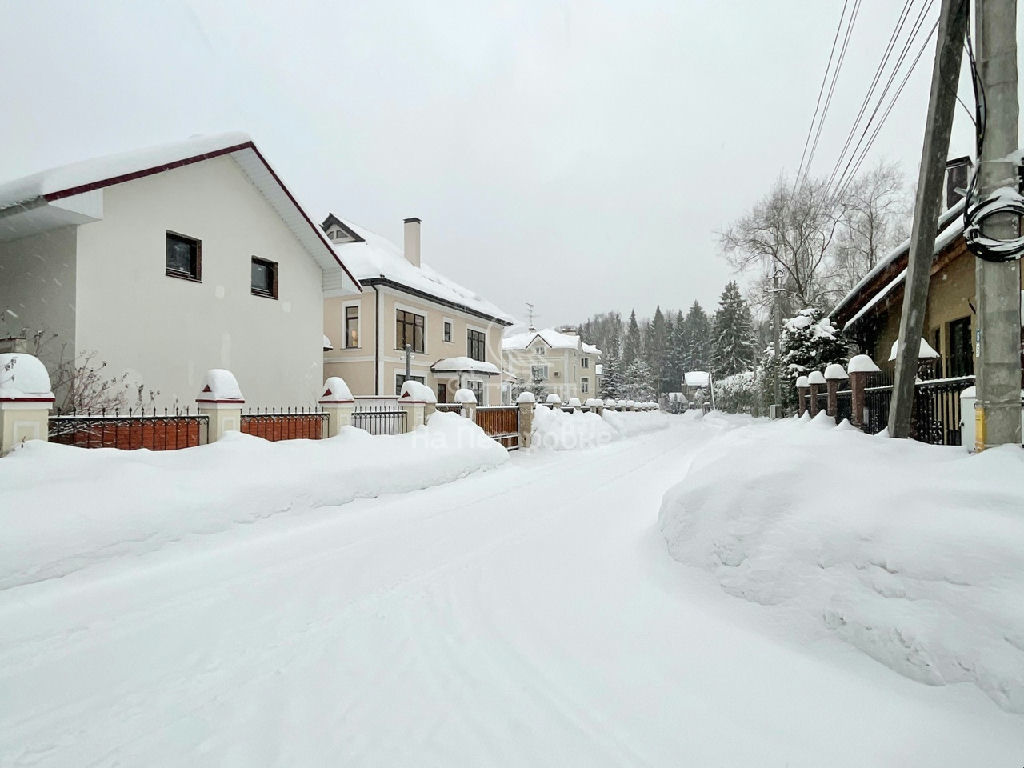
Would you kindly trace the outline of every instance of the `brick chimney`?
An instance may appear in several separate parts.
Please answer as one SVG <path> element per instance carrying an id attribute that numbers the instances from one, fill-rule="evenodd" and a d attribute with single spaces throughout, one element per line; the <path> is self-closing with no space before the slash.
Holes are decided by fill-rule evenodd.
<path id="1" fill-rule="evenodd" d="M 410 262 L 413 266 L 419 267 L 421 262 L 420 255 L 420 230 L 421 220 L 418 218 L 406 218 L 404 221 L 404 253 L 406 260 Z"/>
<path id="2" fill-rule="evenodd" d="M 969 155 L 948 160 L 946 164 L 945 209 L 949 209 L 963 197 L 970 180 L 970 176 L 972 168 L 972 161 Z"/>

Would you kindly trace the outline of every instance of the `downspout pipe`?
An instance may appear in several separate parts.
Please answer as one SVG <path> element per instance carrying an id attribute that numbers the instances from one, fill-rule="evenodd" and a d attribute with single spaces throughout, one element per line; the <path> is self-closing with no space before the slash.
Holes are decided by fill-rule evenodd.
<path id="1" fill-rule="evenodd" d="M 379 340 L 380 336 L 379 292 L 377 285 L 372 285 L 375 295 L 375 318 L 374 371 L 374 395 L 380 396 L 380 372 L 379 368 L 380 362 Z"/>

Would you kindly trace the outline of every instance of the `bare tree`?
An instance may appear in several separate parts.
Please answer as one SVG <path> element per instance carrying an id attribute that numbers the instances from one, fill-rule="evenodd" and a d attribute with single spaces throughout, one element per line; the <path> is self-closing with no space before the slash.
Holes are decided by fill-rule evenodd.
<path id="1" fill-rule="evenodd" d="M 827 196 L 824 182 L 808 179 L 797 189 L 781 176 L 771 190 L 753 209 L 720 235 L 720 245 L 730 264 L 739 271 L 758 270 L 759 299 L 754 302 L 763 307 L 772 300 L 770 289 L 773 274 L 778 273 L 781 284 L 797 309 L 812 307 L 825 309 L 836 293 L 832 259 L 833 243 L 845 215 L 844 204 Z"/>
<path id="2" fill-rule="evenodd" d="M 837 286 L 844 293 L 848 292 L 892 250 L 909 236 L 909 226 L 907 186 L 900 167 L 894 163 L 881 162 L 870 171 L 854 180 L 844 193 L 845 216 L 836 238 L 835 259 L 835 277 Z"/>

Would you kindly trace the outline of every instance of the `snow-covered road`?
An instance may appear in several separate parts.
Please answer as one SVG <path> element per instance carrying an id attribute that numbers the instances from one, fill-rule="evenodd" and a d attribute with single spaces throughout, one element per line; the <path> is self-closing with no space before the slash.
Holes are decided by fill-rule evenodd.
<path id="1" fill-rule="evenodd" d="M 0 591 L 0 765 L 377 766 L 635 766 L 923 766 L 1016 765 L 1024 762 L 1024 720 L 1001 711 L 973 686 L 931 688 L 908 680 L 827 636 L 799 637 L 765 609 L 728 597 L 706 575 L 670 560 L 656 524 L 662 493 L 684 476 L 692 453 L 721 426 L 679 419 L 672 428 L 585 451 L 518 455 L 498 469 L 435 488 L 296 515 L 283 515 L 172 544 L 158 551 L 115 558 L 64 577 Z"/>

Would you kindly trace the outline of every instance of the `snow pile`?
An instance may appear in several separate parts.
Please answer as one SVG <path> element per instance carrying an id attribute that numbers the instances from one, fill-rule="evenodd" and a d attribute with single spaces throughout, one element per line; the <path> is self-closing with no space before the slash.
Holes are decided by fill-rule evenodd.
<path id="1" fill-rule="evenodd" d="M 673 558 L 708 570 L 731 594 L 794 614 L 791 618 L 825 627 L 894 670 L 929 685 L 972 682 L 1006 710 L 1024 714 L 1024 468 L 1024 456 L 1019 448 L 1006 447 L 970 457 L 963 449 L 935 447 L 904 440 L 883 440 L 855 431 L 845 422 L 838 428 L 823 413 L 813 420 L 760 423 L 720 435 L 696 458 L 685 480 L 664 496 L 659 520 Z"/>
<path id="2" fill-rule="evenodd" d="M 934 359 L 939 357 L 939 355 L 926 340 L 922 338 L 920 344 L 918 359 Z M 892 343 L 889 356 L 888 361 L 892 362 L 896 360 L 898 349 L 898 339 Z"/>
<path id="3" fill-rule="evenodd" d="M 32 355 L 23 353 L 0 353 L 0 398 L 52 398 L 50 377 L 42 362 Z"/>
<path id="4" fill-rule="evenodd" d="M 652 410 L 644 412 L 622 412 L 610 410 L 605 410 L 602 415 L 606 422 L 617 432 L 620 437 L 627 438 L 637 435 L 667 428 L 673 421 L 669 414 L 656 410 Z"/>
<path id="5" fill-rule="evenodd" d="M 469 389 L 463 388 L 457 390 L 454 394 L 453 399 L 455 403 L 466 404 L 477 404 L 477 399 L 474 392 Z"/>
<path id="6" fill-rule="evenodd" d="M 858 354 L 851 358 L 848 365 L 848 373 L 873 373 L 880 372 L 880 368 L 875 364 L 871 357 L 865 354 Z"/>
<path id="7" fill-rule="evenodd" d="M 213 401 L 232 400 L 245 401 L 235 376 L 231 371 L 224 369 L 212 369 L 206 372 L 204 383 L 199 396 L 199 400 Z"/>
<path id="8" fill-rule="evenodd" d="M 535 408 L 532 443 L 533 447 L 554 450 L 571 450 L 591 448 L 609 443 L 620 438 L 618 431 L 607 421 L 595 413 L 585 412 L 565 412 L 559 408 L 542 407 Z"/>
<path id="9" fill-rule="evenodd" d="M 0 462 L 0 589 L 63 575 L 112 558 L 155 550 L 186 536 L 213 533 L 275 515 L 343 504 L 357 498 L 409 491 L 449 482 L 471 473 L 495 467 L 508 460 L 507 451 L 469 420 L 450 413 L 433 413 L 426 426 L 406 435 L 374 436 L 350 426 L 333 439 L 272 442 L 234 432 L 212 445 L 167 452 L 85 449 L 32 441 Z"/>
<path id="10" fill-rule="evenodd" d="M 324 390 L 320 399 L 321 402 L 355 402 L 352 394 L 346 382 L 340 377 L 330 377 L 325 381 Z"/>
<path id="11" fill-rule="evenodd" d="M 436 396 L 431 388 L 419 382 L 410 380 L 403 383 L 399 400 L 427 403 L 437 403 Z"/>

